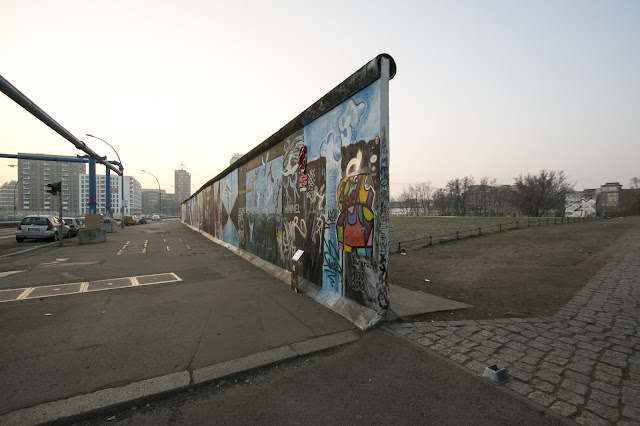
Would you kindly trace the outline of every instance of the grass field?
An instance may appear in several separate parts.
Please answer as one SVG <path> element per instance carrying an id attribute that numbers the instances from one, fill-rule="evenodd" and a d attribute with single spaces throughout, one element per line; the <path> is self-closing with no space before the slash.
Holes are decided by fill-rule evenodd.
<path id="1" fill-rule="evenodd" d="M 404 241 L 425 238 L 425 240 L 412 242 L 407 245 L 423 245 L 429 243 L 428 236 L 432 237 L 433 242 L 445 240 L 455 239 L 457 230 L 460 238 L 467 236 L 479 234 L 479 228 L 482 228 L 482 234 L 532 226 L 543 226 L 566 223 L 575 219 L 560 218 L 492 217 L 442 217 L 438 216 L 428 217 L 404 217 L 392 216 L 390 220 L 390 239 L 391 245 L 390 250 L 398 250 L 398 241 Z"/>

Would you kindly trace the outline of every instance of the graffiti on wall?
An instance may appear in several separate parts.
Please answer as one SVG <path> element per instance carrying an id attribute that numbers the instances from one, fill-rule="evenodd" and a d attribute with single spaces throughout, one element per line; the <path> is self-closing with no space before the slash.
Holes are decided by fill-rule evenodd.
<path id="1" fill-rule="evenodd" d="M 239 237 L 236 223 L 233 222 L 237 219 L 237 208 L 238 186 L 238 170 L 236 169 L 221 179 L 220 184 L 220 197 L 222 205 L 221 219 L 222 233 L 222 240 L 234 246 L 238 247 L 239 243 Z"/>
<path id="2" fill-rule="evenodd" d="M 298 275 L 321 286 L 323 292 L 346 297 L 373 309 L 387 308 L 389 301 L 387 268 L 388 234 L 389 227 L 386 210 L 388 206 L 388 150 L 380 119 L 380 83 L 375 82 L 275 145 L 239 166 L 188 201 L 184 211 L 185 220 L 193 226 L 202 217 L 204 230 L 230 244 L 286 269 L 291 268 L 291 257 L 299 250 L 306 252 L 299 261 Z"/>
<path id="3" fill-rule="evenodd" d="M 375 194 L 372 188 L 371 179 L 365 174 L 346 176 L 340 183 L 337 196 L 340 213 L 336 223 L 338 246 L 340 250 L 356 253 L 363 256 L 371 257 L 373 253 L 373 238 L 374 222 L 373 203 Z"/>
<path id="4" fill-rule="evenodd" d="M 283 163 L 282 147 L 276 146 L 250 162 L 246 165 L 244 174 L 246 187 L 243 191 L 246 215 L 244 224 L 246 231 L 244 249 L 251 253 L 277 265 L 282 266 L 280 258 L 281 249 L 282 219 Z"/>

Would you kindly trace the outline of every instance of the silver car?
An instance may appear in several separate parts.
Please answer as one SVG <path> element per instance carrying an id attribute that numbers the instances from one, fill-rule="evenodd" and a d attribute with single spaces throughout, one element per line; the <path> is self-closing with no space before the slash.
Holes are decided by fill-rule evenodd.
<path id="1" fill-rule="evenodd" d="M 23 242 L 25 238 L 45 239 L 49 239 L 52 241 L 57 241 L 60 236 L 58 226 L 59 228 L 60 223 L 57 217 L 46 215 L 35 215 L 25 217 L 20 223 L 16 231 L 16 242 Z M 70 232 L 70 228 L 63 223 L 62 228 L 62 237 L 69 237 Z"/>
<path id="2" fill-rule="evenodd" d="M 64 217 L 63 216 L 63 220 L 66 225 L 69 226 L 70 230 L 70 237 L 73 237 L 77 235 L 79 230 L 84 227 L 84 225 L 78 218 Z"/>

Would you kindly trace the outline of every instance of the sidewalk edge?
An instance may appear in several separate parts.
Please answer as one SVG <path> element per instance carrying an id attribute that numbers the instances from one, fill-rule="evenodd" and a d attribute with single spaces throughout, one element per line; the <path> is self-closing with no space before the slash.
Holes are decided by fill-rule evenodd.
<path id="1" fill-rule="evenodd" d="M 237 375 L 285 361 L 326 350 L 356 341 L 360 336 L 353 329 L 341 332 L 317 337 L 255 354 L 245 357 L 200 368 L 191 372 L 183 371 L 134 382 L 124 386 L 105 389 L 56 401 L 47 402 L 31 407 L 19 409 L 0 416 L 0 425 L 35 425 L 88 417 L 126 404 L 184 390 L 230 376 Z"/>

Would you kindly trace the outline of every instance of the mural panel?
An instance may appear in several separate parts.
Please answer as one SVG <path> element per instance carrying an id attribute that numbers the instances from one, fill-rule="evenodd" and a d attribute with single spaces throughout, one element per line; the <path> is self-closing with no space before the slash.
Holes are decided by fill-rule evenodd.
<path id="1" fill-rule="evenodd" d="M 246 207 L 246 227 L 245 246 L 247 251 L 268 261 L 279 266 L 289 267 L 289 265 L 283 265 L 280 254 L 281 250 L 280 244 L 282 232 L 282 203 L 283 165 L 282 144 L 279 144 L 266 152 L 261 156 L 247 163 L 245 178 L 247 187 L 245 191 Z"/>
<path id="2" fill-rule="evenodd" d="M 302 173 L 299 168 L 298 161 L 298 156 L 304 146 L 304 133 L 300 131 L 286 139 L 283 143 L 283 194 L 282 198 L 283 210 L 282 218 L 283 222 L 281 239 L 281 264 L 288 268 L 291 267 L 291 259 L 298 249 L 302 249 L 303 244 L 307 232 L 302 193 L 299 186 L 299 180 Z"/>
<path id="3" fill-rule="evenodd" d="M 222 240 L 236 247 L 239 245 L 239 237 L 235 220 L 237 220 L 238 177 L 238 170 L 236 169 L 221 179 L 220 184 L 220 196 L 222 203 L 221 228 L 222 226 Z"/>
<path id="4" fill-rule="evenodd" d="M 343 255 L 345 251 L 345 232 L 350 241 L 355 244 L 358 234 L 363 241 L 357 244 L 355 254 L 372 257 L 374 253 L 376 199 L 375 195 L 377 188 L 373 185 L 379 171 L 379 150 L 380 118 L 380 83 L 374 83 L 369 86 L 310 124 L 305 127 L 305 141 L 308 153 L 308 162 L 324 157 L 326 164 L 326 185 L 325 228 L 323 238 L 323 290 L 348 297 L 352 292 L 346 292 L 342 284 L 346 282 L 343 272 Z M 375 262 L 367 262 L 364 266 L 375 271 Z M 367 282 L 367 287 L 377 288 L 375 280 Z M 353 199 L 356 187 L 364 192 Z M 351 253 L 352 246 L 348 243 L 346 252 Z M 370 271 L 362 276 L 371 277 Z M 347 204 L 352 201 L 358 202 L 352 205 Z M 364 196 L 363 203 L 358 201 Z"/>
<path id="5" fill-rule="evenodd" d="M 213 212 L 214 218 L 215 234 L 210 234 L 215 236 L 215 238 L 222 239 L 222 228 L 220 216 L 221 203 L 220 192 L 220 181 L 217 181 L 212 185 L 213 189 L 212 193 L 213 201 Z"/>

